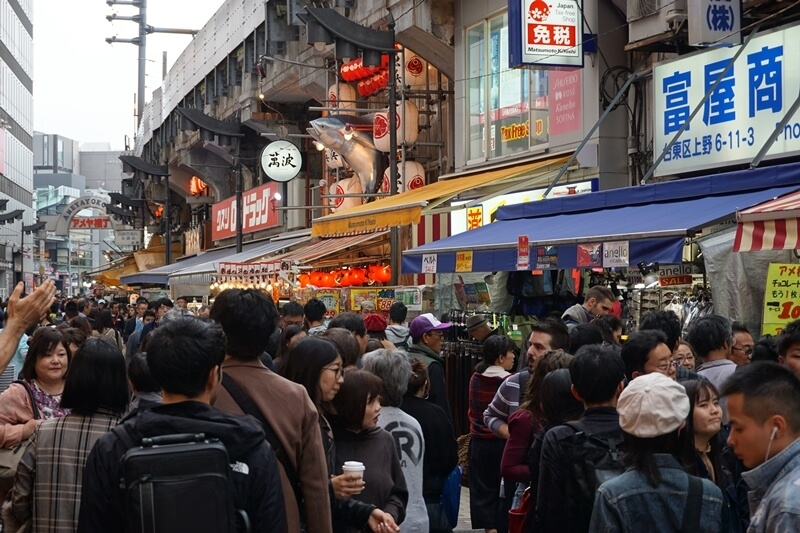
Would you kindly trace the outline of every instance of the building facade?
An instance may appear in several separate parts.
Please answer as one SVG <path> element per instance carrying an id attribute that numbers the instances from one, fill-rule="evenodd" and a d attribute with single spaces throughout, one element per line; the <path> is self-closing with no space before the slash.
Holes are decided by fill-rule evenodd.
<path id="1" fill-rule="evenodd" d="M 32 155 L 33 133 L 33 0 L 0 0 L 0 199 L 5 205 L 0 212 L 0 297 L 5 297 L 15 282 L 25 280 L 31 289 L 33 281 L 32 274 L 26 278 L 23 274 L 32 272 L 32 236 L 23 234 L 22 225 L 35 223 L 35 213 L 33 209 L 33 159 Z"/>

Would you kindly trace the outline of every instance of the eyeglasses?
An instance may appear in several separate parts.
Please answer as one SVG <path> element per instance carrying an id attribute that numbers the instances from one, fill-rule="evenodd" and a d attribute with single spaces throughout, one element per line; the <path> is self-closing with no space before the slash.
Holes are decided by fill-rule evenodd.
<path id="1" fill-rule="evenodd" d="M 742 352 L 746 357 L 750 358 L 754 352 L 754 348 L 752 346 L 746 345 L 742 347 L 739 347 L 734 345 L 731 350 L 734 350 Z"/>
<path id="2" fill-rule="evenodd" d="M 327 370 L 332 371 L 335 373 L 337 379 L 345 377 L 344 376 L 344 367 L 340 366 L 336 367 L 325 366 L 327 367 L 323 367 L 323 370 Z"/>
<path id="3" fill-rule="evenodd" d="M 663 372 L 668 372 L 671 368 L 675 368 L 680 365 L 679 364 L 677 360 L 672 360 L 655 367 L 659 370 Z"/>

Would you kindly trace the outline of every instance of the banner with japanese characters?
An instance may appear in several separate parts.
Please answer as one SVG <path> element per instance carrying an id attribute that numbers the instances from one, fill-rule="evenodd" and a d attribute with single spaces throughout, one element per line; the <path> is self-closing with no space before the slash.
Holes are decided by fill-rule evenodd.
<path id="1" fill-rule="evenodd" d="M 278 222 L 277 212 L 275 204 L 275 193 L 279 191 L 277 183 L 267 183 L 267 184 L 245 191 L 242 196 L 243 213 L 242 222 L 242 230 L 243 234 L 277 226 Z M 237 220 L 236 209 L 236 197 L 234 196 L 212 205 L 212 240 L 218 240 L 235 236 Z"/>
<path id="2" fill-rule="evenodd" d="M 583 67 L 583 0 L 508 0 L 509 30 L 509 65 L 515 67 L 526 65 L 572 67 Z"/>
<path id="3" fill-rule="evenodd" d="M 788 28 L 756 36 L 746 45 L 722 47 L 658 64 L 654 70 L 655 149 L 657 153 L 665 148 L 717 81 L 721 79 L 684 132 L 671 147 L 654 174 L 658 176 L 750 163 L 771 137 L 776 126 L 789 110 L 800 91 L 800 70 L 796 63 L 800 47 L 800 25 Z M 779 132 L 766 157 L 768 159 L 800 154 L 800 115 L 795 114 Z M 742 46 L 747 46 L 732 65 L 731 61 Z"/>
<path id="4" fill-rule="evenodd" d="M 789 322 L 800 319 L 800 264 L 793 264 L 771 263 L 768 269 L 764 302 L 764 307 L 762 327 L 762 334 L 778 335 Z"/>

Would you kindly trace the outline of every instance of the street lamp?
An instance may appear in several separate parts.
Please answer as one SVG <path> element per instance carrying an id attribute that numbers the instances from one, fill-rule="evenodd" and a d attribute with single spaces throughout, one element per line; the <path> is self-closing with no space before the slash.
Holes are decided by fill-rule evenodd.
<path id="1" fill-rule="evenodd" d="M 388 31 L 376 30 L 361 25 L 350 20 L 331 8 L 313 7 L 306 6 L 307 15 L 298 15 L 306 25 L 308 43 L 320 51 L 328 44 L 335 43 L 337 59 L 352 59 L 360 49 L 364 66 L 380 66 L 382 53 L 390 54 L 389 69 L 388 97 L 389 145 L 390 196 L 397 193 L 397 111 L 396 72 L 395 23 L 393 16 L 389 10 Z M 391 284 L 398 285 L 400 266 L 399 234 L 398 227 L 394 226 L 390 228 L 390 260 L 392 273 Z"/>

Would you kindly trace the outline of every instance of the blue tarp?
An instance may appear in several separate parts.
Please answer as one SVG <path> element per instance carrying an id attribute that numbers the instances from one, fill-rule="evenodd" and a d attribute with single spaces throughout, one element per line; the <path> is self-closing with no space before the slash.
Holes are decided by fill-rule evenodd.
<path id="1" fill-rule="evenodd" d="M 558 263 L 556 268 L 575 268 L 577 264 L 577 245 L 581 243 L 596 243 L 629 240 L 629 264 L 654 261 L 666 264 L 681 263 L 684 239 L 695 231 L 719 222 L 732 220 L 735 212 L 797 189 L 800 185 L 800 163 L 677 181 L 565 197 L 504 207 L 498 210 L 498 222 L 406 251 L 403 258 L 403 273 L 422 272 L 422 254 L 437 254 L 437 272 L 455 272 L 455 252 L 473 250 L 473 272 L 516 271 L 518 236 L 527 235 L 531 249 L 531 268 L 535 268 L 536 247 L 557 246 Z"/>

